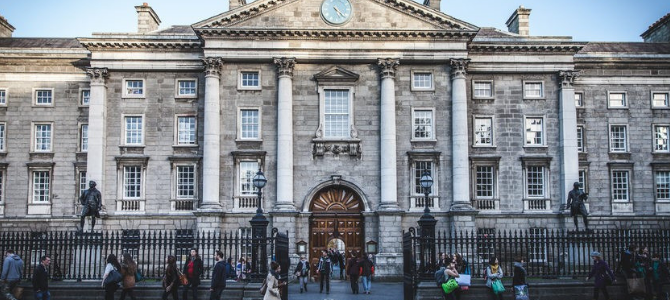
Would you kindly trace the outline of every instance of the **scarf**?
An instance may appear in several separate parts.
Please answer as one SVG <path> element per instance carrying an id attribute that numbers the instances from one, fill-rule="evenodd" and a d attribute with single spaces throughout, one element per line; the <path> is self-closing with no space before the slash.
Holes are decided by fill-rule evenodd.
<path id="1" fill-rule="evenodd" d="M 498 272 L 499 265 L 497 264 L 492 264 L 494 265 L 490 265 L 491 270 L 492 274 L 497 274 Z"/>

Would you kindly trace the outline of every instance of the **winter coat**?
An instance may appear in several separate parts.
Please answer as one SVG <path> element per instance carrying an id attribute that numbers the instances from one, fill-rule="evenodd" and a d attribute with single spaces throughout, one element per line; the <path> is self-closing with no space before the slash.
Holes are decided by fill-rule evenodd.
<path id="1" fill-rule="evenodd" d="M 49 275 L 45 267 L 40 263 L 34 270 L 34 272 L 32 280 L 33 291 L 47 291 L 49 290 L 48 283 Z"/>
<path id="2" fill-rule="evenodd" d="M 180 281 L 177 268 L 176 267 L 172 267 L 170 268 L 166 268 L 166 271 L 163 277 L 162 284 L 163 289 L 166 290 L 168 286 L 172 286 L 171 289 L 174 289 L 179 287 L 180 283 Z"/>
<path id="3" fill-rule="evenodd" d="M 120 266 L 122 267 L 121 268 L 120 272 L 122 275 L 122 283 L 123 289 L 130 289 L 134 288 L 136 284 L 135 277 L 137 270 L 137 265 L 134 263 L 127 265 L 125 263 Z"/>
<path id="4" fill-rule="evenodd" d="M 16 281 L 21 279 L 22 275 L 23 266 L 23 262 L 21 258 L 16 254 L 12 254 L 12 255 L 5 258 L 3 263 L 2 272 L 0 279 L 5 280 L 11 282 Z"/>
<path id="5" fill-rule="evenodd" d="M 225 267 L 226 263 L 223 261 L 218 261 L 215 265 L 212 274 L 211 285 L 211 289 L 220 288 L 225 288 L 226 286 L 226 272 Z"/>
<path id="6" fill-rule="evenodd" d="M 263 300 L 281 300 L 281 296 L 279 286 L 279 280 L 271 273 L 273 272 L 269 272 L 266 278 L 267 289 L 265 294 L 263 298 Z"/>
<path id="7" fill-rule="evenodd" d="M 527 284 L 526 281 L 526 277 L 527 273 L 525 269 L 522 264 L 522 263 L 518 262 L 514 262 L 513 284 L 514 286 Z"/>
<path id="8" fill-rule="evenodd" d="M 486 285 L 489 288 L 493 287 L 492 286 L 492 281 L 495 280 L 501 280 L 504 276 L 502 269 L 502 266 L 499 265 L 497 273 L 492 273 L 491 266 L 486 267 L 486 276 L 487 274 Z"/>
<path id="9" fill-rule="evenodd" d="M 614 275 L 609 266 L 604 260 L 597 260 L 594 264 L 590 273 L 589 274 L 588 279 L 595 278 L 595 282 L 594 286 L 597 288 L 601 288 L 606 286 L 605 276 L 609 276 L 612 281 L 615 279 Z"/>
<path id="10" fill-rule="evenodd" d="M 348 275 L 354 277 L 358 277 L 360 274 L 360 266 L 357 259 L 354 257 L 352 257 L 348 262 L 346 266 Z"/>
<path id="11" fill-rule="evenodd" d="M 189 257 L 183 267 L 182 273 L 186 275 L 189 281 L 189 283 L 193 286 L 198 286 L 200 283 L 200 278 L 203 272 L 203 263 L 199 256 L 194 259 L 190 256 Z M 192 276 L 188 274 L 188 265 L 192 260 L 194 264 L 193 269 L 193 274 Z"/>
<path id="12" fill-rule="evenodd" d="M 371 260 L 366 257 L 360 262 L 359 263 L 359 267 L 362 267 L 362 272 L 361 276 L 371 276 L 372 274 L 372 269 L 374 266 L 374 264 Z"/>
<path id="13" fill-rule="evenodd" d="M 306 260 L 304 261 L 300 260 L 296 266 L 294 273 L 298 277 L 307 277 L 309 273 L 309 264 Z"/>

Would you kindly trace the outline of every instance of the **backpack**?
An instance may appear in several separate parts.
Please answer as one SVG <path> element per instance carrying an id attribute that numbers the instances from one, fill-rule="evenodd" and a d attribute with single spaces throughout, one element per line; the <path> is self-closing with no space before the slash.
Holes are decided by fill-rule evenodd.
<path id="1" fill-rule="evenodd" d="M 435 275 L 435 280 L 438 286 L 440 286 L 447 281 L 446 275 L 445 272 L 446 269 L 444 268 L 440 268 L 439 270 L 435 272 L 434 277 Z"/>

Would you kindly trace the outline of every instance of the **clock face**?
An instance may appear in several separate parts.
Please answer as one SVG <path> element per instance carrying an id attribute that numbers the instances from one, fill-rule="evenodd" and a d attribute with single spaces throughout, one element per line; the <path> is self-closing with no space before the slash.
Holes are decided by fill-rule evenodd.
<path id="1" fill-rule="evenodd" d="M 324 0 L 321 7 L 321 14 L 323 18 L 327 23 L 335 25 L 343 24 L 351 18 L 352 14 L 352 6 L 350 0 Z"/>

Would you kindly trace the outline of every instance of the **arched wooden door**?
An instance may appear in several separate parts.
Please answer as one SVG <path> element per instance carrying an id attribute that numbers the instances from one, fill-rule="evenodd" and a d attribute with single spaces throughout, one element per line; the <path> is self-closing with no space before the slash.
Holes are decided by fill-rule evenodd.
<path id="1" fill-rule="evenodd" d="M 337 249 L 346 254 L 346 259 L 350 258 L 353 253 L 363 252 L 364 246 L 363 216 L 362 218 L 363 204 L 359 195 L 349 188 L 342 186 L 333 186 L 327 187 L 318 192 L 312 200 L 310 206 L 310 210 L 312 214 L 310 221 L 310 262 L 315 263 L 321 255 L 321 251 L 329 249 L 329 242 L 332 247 L 343 244 L 344 249 Z M 338 238 L 342 242 L 337 242 Z"/>

